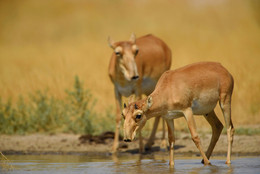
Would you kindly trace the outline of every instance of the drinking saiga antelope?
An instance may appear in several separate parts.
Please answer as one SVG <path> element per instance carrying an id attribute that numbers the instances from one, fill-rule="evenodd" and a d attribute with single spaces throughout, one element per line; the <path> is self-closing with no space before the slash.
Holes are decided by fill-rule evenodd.
<path id="1" fill-rule="evenodd" d="M 113 152 L 116 152 L 118 147 L 119 141 L 119 131 L 121 119 L 121 106 L 122 96 L 128 97 L 133 94 L 139 99 L 141 99 L 141 95 L 144 94 L 148 96 L 154 89 L 157 82 L 160 77 L 165 71 L 170 69 L 171 63 L 171 51 L 167 45 L 163 41 L 156 37 L 150 34 L 136 39 L 135 35 L 132 34 L 129 41 L 125 41 L 115 42 L 110 38 L 108 40 L 110 46 L 114 51 L 112 54 L 109 66 L 109 76 L 111 80 L 114 85 L 114 89 L 116 101 L 116 126 L 114 142 L 112 149 Z M 151 146 L 155 135 L 155 131 L 158 125 L 159 119 L 158 117 L 155 121 L 153 130 L 147 144 L 148 148 Z M 139 151 L 142 152 L 143 148 L 141 133 L 139 135 L 140 142 L 140 147 Z"/>
<path id="2" fill-rule="evenodd" d="M 212 62 L 202 62 L 193 64 L 171 71 L 167 71 L 162 75 L 157 84 L 154 91 L 145 99 L 131 103 L 123 109 L 122 114 L 125 120 L 124 123 L 124 141 L 129 142 L 135 138 L 136 132 L 140 131 L 145 124 L 147 120 L 153 117 L 164 117 L 166 121 L 168 129 L 168 138 L 170 149 L 170 158 L 169 163 L 172 167 L 174 164 L 174 145 L 175 141 L 174 134 L 174 124 L 173 119 L 183 117 L 186 119 L 191 135 L 192 139 L 199 150 L 203 158 L 202 163 L 206 164 L 210 164 L 209 159 L 223 129 L 223 125 L 215 114 L 214 109 L 218 101 L 224 116 L 227 130 L 228 147 L 226 164 L 231 163 L 230 158 L 233 139 L 234 129 L 231 118 L 231 98 L 234 84 L 232 76 L 221 64 Z M 193 115 L 203 115 L 212 128 L 212 136 L 210 144 L 205 155 L 200 140 L 196 128 L 195 120 Z"/>

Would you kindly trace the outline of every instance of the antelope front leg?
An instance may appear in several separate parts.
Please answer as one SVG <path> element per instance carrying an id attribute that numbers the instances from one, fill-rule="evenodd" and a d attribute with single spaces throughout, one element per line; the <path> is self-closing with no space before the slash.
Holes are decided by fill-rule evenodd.
<path id="1" fill-rule="evenodd" d="M 156 117 L 154 121 L 153 129 L 148 141 L 147 142 L 145 146 L 146 149 L 149 150 L 151 149 L 151 147 L 154 143 L 155 136 L 157 128 L 159 123 L 160 117 Z"/>
<path id="2" fill-rule="evenodd" d="M 170 148 L 169 155 L 169 164 L 172 168 L 174 165 L 174 146 L 175 142 L 174 129 L 174 123 L 172 119 L 168 120 L 166 120 L 167 125 L 168 129 L 168 139 Z"/>
<path id="3" fill-rule="evenodd" d="M 119 134 L 121 119 L 121 95 L 116 91 L 118 90 L 115 90 L 116 102 L 116 125 L 115 132 L 114 141 L 112 149 L 112 153 L 118 152 L 117 151 L 119 144 Z"/>
<path id="4" fill-rule="evenodd" d="M 194 142 L 196 146 L 199 150 L 203 158 L 204 164 L 208 165 L 209 163 L 210 165 L 210 162 L 203 151 L 201 145 L 200 139 L 197 133 L 196 129 L 196 125 L 193 115 L 192 110 L 193 109 L 189 108 L 184 111 L 185 118 L 187 122 L 192 138 L 192 139 Z"/>
<path id="5" fill-rule="evenodd" d="M 141 131 L 139 131 L 139 153 L 143 153 L 144 151 L 143 139 Z"/>
<path id="6" fill-rule="evenodd" d="M 165 122 L 166 122 L 164 118 L 162 118 L 162 123 L 163 127 L 162 125 L 163 129 L 162 132 L 163 130 L 161 141 L 162 141 L 160 147 L 161 149 L 165 149 L 165 151 L 169 150 L 167 148 L 167 144 L 166 140 L 165 136 L 166 138 L 165 133 Z M 173 121 L 174 123 L 174 120 Z"/>

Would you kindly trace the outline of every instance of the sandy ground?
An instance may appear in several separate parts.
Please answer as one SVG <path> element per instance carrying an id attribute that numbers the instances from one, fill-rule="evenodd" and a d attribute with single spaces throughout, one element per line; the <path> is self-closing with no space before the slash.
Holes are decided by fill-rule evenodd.
<path id="1" fill-rule="evenodd" d="M 86 154 L 90 153 L 95 154 L 109 154 L 113 143 L 113 139 L 109 138 L 102 141 L 104 142 L 91 142 L 87 139 L 80 139 L 81 135 L 63 134 L 52 135 L 36 134 L 23 136 L 13 135 L 12 136 L 6 135 L 0 135 L 0 150 L 5 154 L 68 154 L 79 153 Z M 241 135 L 237 135 L 234 137 L 233 150 L 232 155 L 260 155 L 260 135 L 247 136 Z M 190 137 L 189 133 L 181 133 L 176 137 L 175 148 L 175 154 L 184 154 L 198 155 L 199 152 Z M 133 142 L 129 143 L 120 142 L 121 148 L 119 149 L 119 153 L 126 153 L 133 154 L 138 153 L 138 139 Z M 213 155 L 225 155 L 227 147 L 227 139 L 226 135 L 222 134 L 213 152 Z M 153 147 L 151 151 L 145 153 L 160 153 L 165 151 L 164 149 L 160 149 L 161 139 L 157 138 Z M 203 148 L 205 152 L 210 140 L 211 134 L 201 134 L 200 136 Z M 158 133 L 156 137 L 160 137 L 160 133 Z"/>

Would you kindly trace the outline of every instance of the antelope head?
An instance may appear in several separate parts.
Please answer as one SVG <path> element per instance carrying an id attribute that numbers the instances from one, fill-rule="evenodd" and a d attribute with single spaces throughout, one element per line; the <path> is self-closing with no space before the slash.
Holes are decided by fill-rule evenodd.
<path id="1" fill-rule="evenodd" d="M 137 55 L 139 50 L 136 44 L 136 39 L 135 34 L 132 34 L 129 41 L 118 42 L 114 42 L 109 36 L 108 41 L 109 45 L 114 51 L 115 56 L 116 54 L 117 64 L 120 70 L 123 74 L 126 80 L 130 81 L 135 80 L 139 78 L 137 67 L 135 60 L 136 55 Z"/>
<path id="2" fill-rule="evenodd" d="M 126 104 L 124 104 L 124 108 L 122 112 L 122 115 L 124 119 L 124 141 L 126 142 L 130 142 L 134 140 L 136 133 L 142 129 L 145 125 L 147 120 L 148 120 L 145 114 L 146 111 L 151 107 L 152 103 L 152 99 L 153 98 L 149 97 L 145 100 L 140 100 L 136 102 L 130 103 L 127 107 Z"/>

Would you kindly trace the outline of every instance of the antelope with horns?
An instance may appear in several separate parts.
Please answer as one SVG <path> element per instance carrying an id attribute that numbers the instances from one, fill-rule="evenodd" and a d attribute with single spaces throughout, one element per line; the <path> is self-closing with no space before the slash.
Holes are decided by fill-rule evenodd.
<path id="1" fill-rule="evenodd" d="M 114 142 L 112 149 L 112 152 L 116 152 L 118 147 L 119 141 L 119 131 L 121 119 L 121 106 L 122 96 L 128 97 L 134 93 L 137 99 L 141 99 L 141 95 L 144 94 L 148 96 L 154 89 L 157 82 L 160 77 L 165 71 L 170 69 L 171 63 L 171 51 L 167 45 L 163 41 L 156 37 L 150 34 L 136 39 L 135 35 L 132 34 L 129 41 L 125 41 L 115 42 L 110 38 L 108 40 L 110 46 L 114 51 L 112 54 L 109 66 L 109 76 L 111 80 L 114 85 L 114 89 L 116 101 L 116 126 Z M 159 121 L 159 118 L 156 118 L 154 124 L 154 129 L 148 141 L 147 146 L 149 149 L 152 144 Z M 142 143 L 141 133 L 139 134 L 140 138 L 140 147 L 139 151 L 142 152 L 144 147 Z"/>
<path id="2" fill-rule="evenodd" d="M 153 117 L 164 117 L 166 121 L 168 129 L 168 138 L 170 149 L 170 158 L 169 163 L 172 167 L 174 164 L 174 145 L 175 141 L 174 134 L 174 124 L 173 119 L 183 117 L 186 119 L 191 136 L 203 159 L 201 163 L 210 164 L 209 159 L 218 140 L 223 128 L 222 124 L 216 115 L 214 109 L 218 101 L 224 116 L 228 139 L 227 158 L 226 162 L 227 164 L 231 163 L 230 158 L 234 132 L 234 129 L 231 118 L 231 98 L 234 84 L 232 75 L 219 63 L 209 62 L 202 62 L 193 64 L 171 71 L 167 71 L 162 75 L 157 84 L 154 91 L 145 99 L 131 103 L 123 109 L 122 114 L 125 120 L 124 123 L 124 141 L 129 142 L 134 139 L 136 132 L 140 131 L 145 124 L 147 120 Z M 206 153 L 204 153 L 196 128 L 195 120 L 193 115 L 203 115 L 212 128 L 212 138 Z"/>

